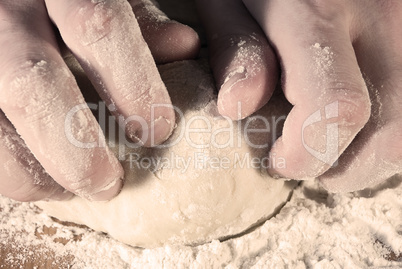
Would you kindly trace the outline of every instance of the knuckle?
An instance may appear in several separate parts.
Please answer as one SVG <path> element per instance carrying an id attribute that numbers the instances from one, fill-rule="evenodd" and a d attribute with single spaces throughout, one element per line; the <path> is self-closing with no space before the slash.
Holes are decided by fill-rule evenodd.
<path id="1" fill-rule="evenodd" d="M 370 117 L 371 113 L 371 103 L 369 99 L 368 95 L 357 93 L 349 93 L 346 95 L 339 95 L 337 99 L 339 103 L 339 118 L 343 121 L 344 125 L 354 125 L 361 128 L 367 123 Z"/>
<path id="2" fill-rule="evenodd" d="M 13 111 L 22 113 L 29 116 L 45 113 L 50 104 L 54 101 L 57 96 L 57 92 L 51 90 L 54 79 L 50 64 L 43 60 L 28 60 L 21 64 L 17 64 L 6 73 L 2 77 L 0 81 L 0 106 L 6 111 Z"/>
<path id="3" fill-rule="evenodd" d="M 44 61 L 36 60 L 28 60 L 18 64 L 13 64 L 13 67 L 9 68 L 8 72 L 2 76 L 0 83 L 0 103 L 2 107 L 18 109 L 21 109 L 28 105 L 35 97 L 35 91 L 31 90 L 37 86 L 42 81 L 46 71 L 44 65 L 46 65 Z"/>

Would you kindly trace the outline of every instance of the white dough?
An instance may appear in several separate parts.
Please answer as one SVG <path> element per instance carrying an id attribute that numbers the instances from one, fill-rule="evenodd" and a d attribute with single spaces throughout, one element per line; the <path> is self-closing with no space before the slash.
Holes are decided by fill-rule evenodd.
<path id="1" fill-rule="evenodd" d="M 124 148 L 125 185 L 121 193 L 110 202 L 89 202 L 79 197 L 63 202 L 38 202 L 37 205 L 49 214 L 61 220 L 84 224 L 96 230 L 105 232 L 116 239 L 134 246 L 147 247 L 156 247 L 166 244 L 197 244 L 238 234 L 272 216 L 286 201 L 292 189 L 291 183 L 271 178 L 263 168 L 251 168 L 251 158 L 262 158 L 268 156 L 269 148 L 256 149 L 249 146 L 250 142 L 261 145 L 265 143 L 272 144 L 272 135 L 268 133 L 262 134 L 250 133 L 248 145 L 244 136 L 237 131 L 245 128 L 254 129 L 266 128 L 260 119 L 242 120 L 239 128 L 237 122 L 231 122 L 219 116 L 217 112 L 213 78 L 205 64 L 194 61 L 187 61 L 160 66 L 161 75 L 169 91 L 174 105 L 180 108 L 185 118 L 177 118 L 178 125 L 168 142 L 176 141 L 185 125 L 193 131 L 182 137 L 176 145 L 167 149 Z M 284 102 L 278 101 L 281 97 L 275 96 L 275 100 L 257 112 L 269 121 L 286 114 L 290 107 Z M 139 168 L 146 165 L 146 160 L 159 160 L 157 158 L 190 160 L 188 168 L 184 171 L 182 166 L 166 163 L 161 167 Z M 228 141 L 234 129 L 234 145 L 218 148 Z M 201 163 L 197 157 L 206 157 L 206 167 L 200 168 Z M 203 148 L 195 148 L 194 144 L 210 145 Z M 211 123 L 211 129 L 207 131 L 208 125 L 206 119 Z M 218 160 L 224 162 L 219 169 Z M 211 135 L 216 131 L 223 131 L 216 135 Z M 117 146 L 111 150 L 119 151 Z M 203 130 L 194 131 L 195 127 Z M 243 167 L 239 160 L 244 160 Z M 214 147 L 210 141 L 216 142 Z M 130 153 L 132 160 L 130 168 Z"/>

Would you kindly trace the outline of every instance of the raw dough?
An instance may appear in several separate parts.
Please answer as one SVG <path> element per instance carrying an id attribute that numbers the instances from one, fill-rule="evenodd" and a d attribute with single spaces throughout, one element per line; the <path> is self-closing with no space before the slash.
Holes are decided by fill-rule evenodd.
<path id="1" fill-rule="evenodd" d="M 256 149 L 249 146 L 250 142 L 259 145 L 272 144 L 272 134 L 249 132 L 249 143 L 238 131 L 243 132 L 244 128 L 261 130 L 267 127 L 261 118 L 240 121 L 240 126 L 219 116 L 217 112 L 213 80 L 205 62 L 187 61 L 160 66 L 161 75 L 170 93 L 173 104 L 181 109 L 185 119 L 178 117 L 177 126 L 173 135 L 168 142 L 176 141 L 186 124 L 192 131 L 183 136 L 176 145 L 167 149 L 124 148 L 124 156 L 126 160 L 122 162 L 126 175 L 125 185 L 121 193 L 110 202 L 89 202 L 77 196 L 67 202 L 41 202 L 35 203 L 49 214 L 61 220 L 84 224 L 98 231 L 102 231 L 121 241 L 134 246 L 147 247 L 156 247 L 166 244 L 197 244 L 238 234 L 272 216 L 280 206 L 284 204 L 292 189 L 291 183 L 269 177 L 263 168 L 258 168 L 258 160 L 268 156 L 269 148 Z M 287 114 L 289 107 L 279 96 L 275 96 L 273 101 L 257 113 L 267 119 L 272 130 L 272 121 Z M 227 142 L 235 129 L 233 137 L 234 145 L 218 148 Z M 151 163 L 159 159 L 166 161 L 160 166 Z M 187 170 L 179 160 L 189 161 Z M 204 144 L 210 147 L 195 148 L 193 144 L 200 145 Z M 211 129 L 207 131 L 208 125 L 206 119 L 211 123 Z M 111 148 L 118 154 L 118 147 Z M 204 157 L 206 166 L 201 166 Z M 214 147 L 210 141 L 216 142 Z M 195 128 L 203 129 L 196 132 Z"/>

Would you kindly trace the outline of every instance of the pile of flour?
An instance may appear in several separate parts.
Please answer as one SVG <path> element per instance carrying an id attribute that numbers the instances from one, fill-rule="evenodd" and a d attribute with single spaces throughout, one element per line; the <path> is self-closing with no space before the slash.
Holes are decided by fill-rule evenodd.
<path id="1" fill-rule="evenodd" d="M 313 181 L 306 181 L 296 188 L 291 199 L 277 215 L 254 230 L 237 237 L 222 242 L 216 241 L 197 246 L 169 246 L 153 249 L 140 249 L 127 246 L 103 234 L 95 232 L 83 227 L 67 226 L 56 223 L 43 213 L 38 214 L 32 204 L 14 202 L 4 197 L 0 198 L 0 237 L 1 254 L 7 249 L 9 254 L 0 258 L 7 264 L 1 266 L 18 267 L 44 256 L 52 260 L 52 265 L 67 267 L 72 264 L 74 268 L 162 268 L 208 268 L 212 267 L 237 268 L 241 267 L 268 268 L 400 268 L 402 263 L 402 176 L 395 176 L 376 188 L 349 194 L 329 194 Z M 44 226 L 47 234 L 53 235 L 43 235 Z"/>

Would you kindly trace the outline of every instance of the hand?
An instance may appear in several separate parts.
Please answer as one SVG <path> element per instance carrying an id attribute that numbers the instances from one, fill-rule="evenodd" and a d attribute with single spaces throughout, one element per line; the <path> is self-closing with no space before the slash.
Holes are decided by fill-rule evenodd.
<path id="1" fill-rule="evenodd" d="M 332 192 L 355 191 L 376 184 L 402 170 L 402 149 L 400 139 L 402 128 L 401 112 L 402 76 L 402 2 L 397 0 L 375 1 L 353 1 L 333 0 L 327 1 L 237 0 L 198 0 L 198 7 L 206 28 L 211 48 L 211 63 L 219 89 L 218 108 L 221 113 L 234 119 L 246 117 L 266 103 L 274 90 L 280 65 L 283 91 L 286 97 L 294 106 L 285 123 L 283 133 L 271 150 L 270 155 L 285 158 L 286 167 L 273 167 L 268 170 L 271 174 L 297 179 L 319 177 L 324 187 Z M 241 102 L 241 113 L 237 112 L 237 102 Z"/>
<path id="2" fill-rule="evenodd" d="M 67 134 L 67 129 L 75 140 L 85 143 L 101 142 L 105 140 L 73 77 L 63 60 L 52 23 L 57 27 L 64 42 L 80 63 L 105 102 L 116 107 L 112 112 L 124 118 L 127 135 L 134 139 L 138 138 L 146 145 L 160 143 L 170 135 L 174 124 L 174 113 L 172 108 L 165 107 L 155 110 L 155 122 L 151 123 L 150 109 L 153 104 L 171 104 L 170 99 L 157 71 L 155 64 L 146 44 L 143 40 L 133 10 L 137 16 L 156 61 L 163 62 L 193 57 L 198 51 L 199 43 L 197 35 L 190 28 L 169 20 L 147 0 L 91 0 L 67 0 L 21 1 L 4 0 L 0 4 L 0 123 L 0 193 L 17 200 L 28 201 L 43 199 L 69 199 L 73 193 L 92 200 L 106 200 L 116 196 L 122 185 L 123 170 L 119 162 L 106 146 L 78 147 L 72 144 Z M 140 125 L 138 121 L 129 121 L 131 115 L 142 117 L 146 125 Z M 65 125 L 67 115 L 72 115 L 69 126 Z"/>

